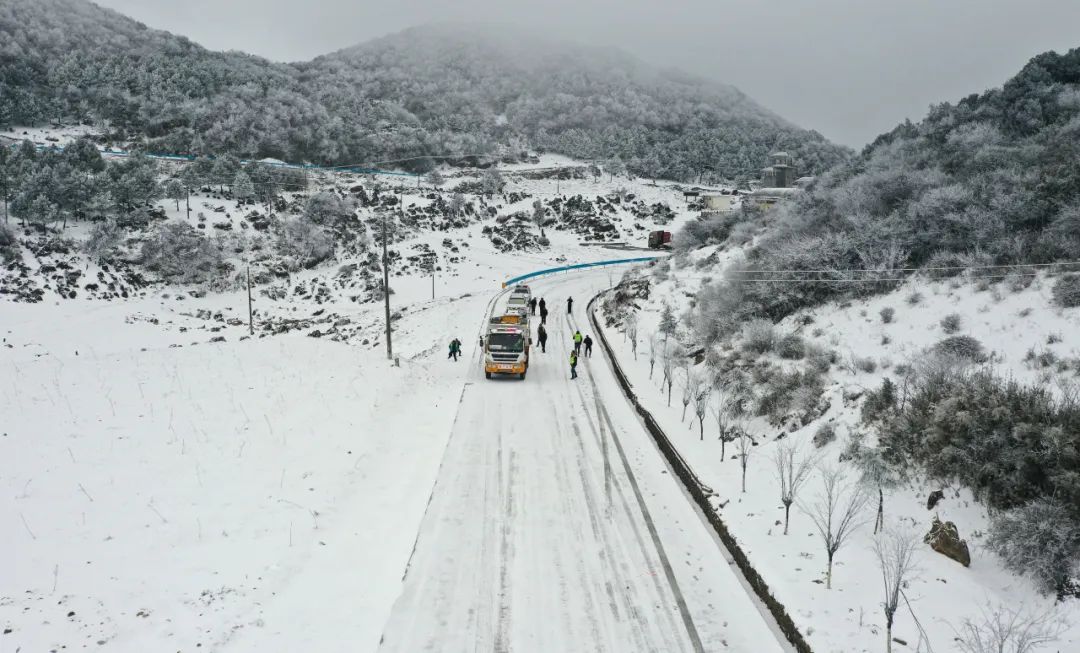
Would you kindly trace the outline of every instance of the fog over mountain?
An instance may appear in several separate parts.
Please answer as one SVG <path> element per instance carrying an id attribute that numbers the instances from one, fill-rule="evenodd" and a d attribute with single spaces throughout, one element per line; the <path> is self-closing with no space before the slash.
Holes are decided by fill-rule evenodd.
<path id="1" fill-rule="evenodd" d="M 450 155 L 510 155 L 535 147 L 585 159 L 612 161 L 637 175 L 687 180 L 706 175 L 735 179 L 755 173 L 772 149 L 790 150 L 803 173 L 819 173 L 845 157 L 845 150 L 777 116 L 731 86 L 657 68 L 616 50 L 575 44 L 514 29 L 458 23 L 418 27 L 302 63 L 280 64 L 237 52 L 215 52 L 81 0 L 17 1 L 0 8 L 0 30 L 5 43 L 0 51 L 0 123 L 33 124 L 48 120 L 90 120 L 118 139 L 144 138 L 149 148 L 175 152 L 222 153 L 336 164 L 409 159 L 405 167 L 430 169 L 434 158 Z"/>
<path id="2" fill-rule="evenodd" d="M 1038 53 L 1075 47 L 1075 25 L 1080 24 L 1080 3 L 1064 0 L 970 0 L 893 3 L 838 0 L 798 3 L 731 0 L 658 3 L 651 0 L 552 0 L 544 3 L 488 0 L 464 0 L 452 3 L 417 0 L 378 4 L 337 0 L 297 3 L 286 0 L 190 0 L 181 4 L 164 0 L 101 0 L 99 4 L 117 9 L 156 28 L 169 29 L 212 49 L 236 49 L 280 61 L 300 61 L 415 25 L 444 20 L 497 22 L 525 26 L 538 35 L 557 36 L 589 44 L 617 46 L 657 66 L 671 66 L 735 85 L 772 110 L 835 141 L 859 148 L 904 119 L 918 120 L 930 104 L 984 90 L 999 83 Z"/>

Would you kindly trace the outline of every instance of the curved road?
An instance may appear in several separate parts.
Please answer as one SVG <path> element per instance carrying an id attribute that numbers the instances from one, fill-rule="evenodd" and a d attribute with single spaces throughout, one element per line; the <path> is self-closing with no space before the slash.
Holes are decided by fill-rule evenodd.
<path id="1" fill-rule="evenodd" d="M 549 301 L 547 354 L 535 349 L 527 380 L 484 379 L 478 351 L 474 354 L 457 415 L 399 596 L 383 632 L 381 652 L 530 651 L 779 651 L 787 650 L 733 572 L 718 543 L 670 473 L 617 386 L 598 343 L 591 359 L 582 358 L 578 380 L 569 380 L 568 358 L 573 329 L 590 332 L 585 314 L 587 299 L 608 284 L 607 273 L 583 273 L 533 283 L 533 293 Z M 565 314 L 565 299 L 575 297 L 574 315 Z"/>

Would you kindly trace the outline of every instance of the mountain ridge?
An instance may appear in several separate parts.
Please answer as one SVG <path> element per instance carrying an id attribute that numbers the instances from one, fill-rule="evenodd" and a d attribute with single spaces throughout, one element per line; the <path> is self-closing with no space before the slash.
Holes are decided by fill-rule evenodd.
<path id="1" fill-rule="evenodd" d="M 0 124 L 39 124 L 46 121 L 92 121 L 117 139 L 134 140 L 155 149 L 337 163 L 417 157 L 416 169 L 430 169 L 433 156 L 474 152 L 501 159 L 534 148 L 586 159 L 618 162 L 637 175 L 688 180 L 704 175 L 732 179 L 751 176 L 772 149 L 781 147 L 795 153 L 804 172 L 817 173 L 846 158 L 849 151 L 776 115 L 731 86 L 685 75 L 671 75 L 615 49 L 569 44 L 476 26 L 437 24 L 412 28 L 305 61 L 282 64 L 239 52 L 218 52 L 81 0 L 15 0 L 0 9 Z"/>

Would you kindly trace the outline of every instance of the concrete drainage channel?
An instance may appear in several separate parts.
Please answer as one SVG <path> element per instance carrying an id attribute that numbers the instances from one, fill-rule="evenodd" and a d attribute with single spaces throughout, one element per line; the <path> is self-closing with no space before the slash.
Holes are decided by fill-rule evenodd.
<path id="1" fill-rule="evenodd" d="M 601 292 L 592 298 L 587 307 L 587 313 L 611 364 L 620 387 L 641 418 L 644 426 L 676 475 L 705 518 L 712 527 L 740 571 L 745 581 L 772 616 L 779 630 L 798 653 L 812 653 L 812 649 L 796 626 L 785 608 L 772 594 L 763 578 L 753 567 L 748 558 L 708 500 L 712 491 L 700 481 L 652 415 L 639 401 L 617 359 L 595 314 L 594 303 L 605 293 Z"/>

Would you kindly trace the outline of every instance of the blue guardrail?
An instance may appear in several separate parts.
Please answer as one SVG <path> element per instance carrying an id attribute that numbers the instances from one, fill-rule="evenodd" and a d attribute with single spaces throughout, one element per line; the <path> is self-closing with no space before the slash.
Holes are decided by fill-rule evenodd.
<path id="1" fill-rule="evenodd" d="M 640 257 L 636 258 L 612 260 L 578 264 L 554 268 L 545 269 L 533 272 L 506 280 L 502 285 L 503 288 L 523 281 L 532 278 L 544 275 L 587 268 L 598 267 L 613 265 L 647 262 L 657 260 L 662 257 Z"/>

